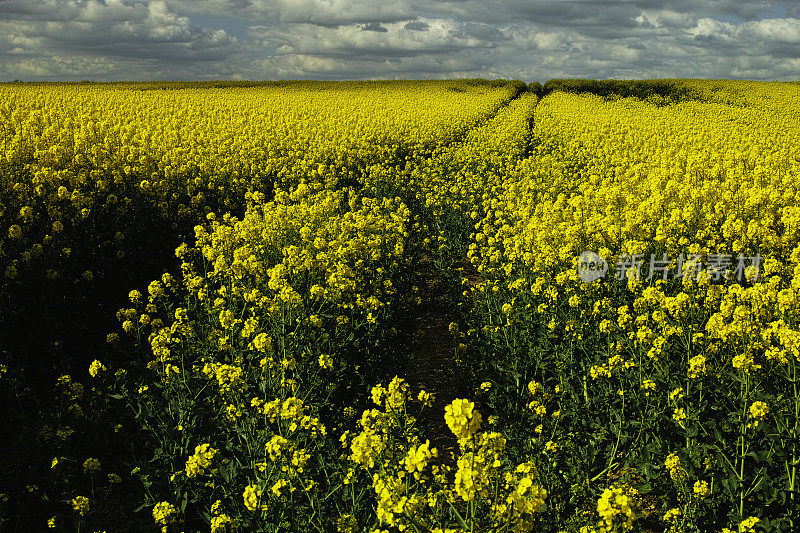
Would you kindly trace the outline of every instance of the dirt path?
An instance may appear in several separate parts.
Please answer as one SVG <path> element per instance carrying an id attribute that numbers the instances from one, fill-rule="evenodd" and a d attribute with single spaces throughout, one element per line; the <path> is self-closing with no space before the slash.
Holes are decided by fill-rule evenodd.
<path id="1" fill-rule="evenodd" d="M 458 451 L 457 441 L 445 422 L 444 415 L 445 407 L 457 398 L 474 398 L 474 376 L 467 375 L 455 362 L 457 342 L 449 330 L 450 323 L 458 321 L 455 304 L 449 296 L 445 281 L 426 254 L 416 265 L 414 271 L 421 300 L 400 322 L 399 348 L 409 361 L 405 376 L 410 386 L 410 394 L 415 398 L 421 389 L 434 395 L 433 407 L 424 409 L 418 423 L 424 430 L 424 438 L 430 438 L 432 446 L 438 447 L 440 460 L 447 464 L 455 464 L 451 454 Z"/>

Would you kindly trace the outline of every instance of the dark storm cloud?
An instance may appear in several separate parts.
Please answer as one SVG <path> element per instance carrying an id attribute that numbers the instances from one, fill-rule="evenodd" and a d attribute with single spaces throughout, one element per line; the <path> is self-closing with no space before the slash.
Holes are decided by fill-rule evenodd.
<path id="1" fill-rule="evenodd" d="M 364 31 L 371 31 L 385 33 L 389 31 L 378 22 L 372 22 L 363 26 L 362 29 Z"/>
<path id="2" fill-rule="evenodd" d="M 427 30 L 430 26 L 426 23 L 421 21 L 413 21 L 405 24 L 404 29 L 408 30 L 423 31 Z"/>

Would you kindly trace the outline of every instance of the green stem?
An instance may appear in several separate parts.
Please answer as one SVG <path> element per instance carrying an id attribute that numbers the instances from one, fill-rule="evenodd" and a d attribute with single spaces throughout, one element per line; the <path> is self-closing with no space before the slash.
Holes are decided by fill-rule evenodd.
<path id="1" fill-rule="evenodd" d="M 467 529 L 468 527 L 465 523 L 464 519 L 461 516 L 456 509 L 449 500 L 446 500 L 451 509 L 455 515 L 457 520 L 459 524 L 462 528 Z"/>
<path id="2" fill-rule="evenodd" d="M 792 374 L 794 405 L 794 425 L 791 432 L 792 442 L 792 467 L 791 474 L 788 481 L 789 483 L 790 498 L 791 502 L 790 508 L 795 510 L 795 486 L 798 462 L 797 448 L 798 434 L 798 419 L 800 416 L 800 399 L 798 396 L 798 392 L 796 370 L 796 363 L 792 358 Z M 793 519 L 794 513 L 792 512 L 789 520 L 790 530 L 794 530 L 794 523 Z"/>
<path id="3" fill-rule="evenodd" d="M 740 424 L 741 428 L 741 436 L 739 474 L 738 472 L 739 482 L 739 517 L 744 518 L 744 501 L 745 497 L 744 476 L 744 470 L 746 458 L 747 407 L 747 402 L 749 394 L 749 375 L 745 374 L 744 380 L 745 386 L 745 393 L 743 399 L 743 406 L 742 419 Z"/>

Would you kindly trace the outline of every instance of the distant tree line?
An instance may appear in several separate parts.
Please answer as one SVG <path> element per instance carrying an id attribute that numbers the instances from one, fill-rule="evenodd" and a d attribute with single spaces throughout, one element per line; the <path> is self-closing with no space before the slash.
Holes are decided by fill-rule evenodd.
<path id="1" fill-rule="evenodd" d="M 633 97 L 645 100 L 671 102 L 690 100 L 702 100 L 703 96 L 697 89 L 692 87 L 682 79 L 621 80 L 611 79 L 606 80 L 584 79 L 551 79 L 543 85 L 537 82 L 530 83 L 528 87 L 530 91 L 535 92 L 541 97 L 556 91 L 566 92 L 575 94 L 590 93 L 606 98 L 621 97 Z"/>

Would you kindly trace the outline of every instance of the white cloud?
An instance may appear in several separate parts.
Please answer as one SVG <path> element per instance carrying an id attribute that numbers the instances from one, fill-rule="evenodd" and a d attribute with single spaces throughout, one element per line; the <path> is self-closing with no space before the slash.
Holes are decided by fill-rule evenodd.
<path id="1" fill-rule="evenodd" d="M 96 0 L 72 1 L 36 0 L 23 3 L 17 1 L 0 4 L 0 32 L 20 50 L 47 56 L 67 52 L 73 55 L 84 55 L 88 58 L 100 55 L 138 59 L 157 59 L 162 58 L 200 60 L 222 59 L 235 51 L 238 41 L 223 30 L 197 27 L 188 18 L 171 12 L 164 1 L 125 3 L 121 0 L 106 0 L 105 4 Z"/>
<path id="2" fill-rule="evenodd" d="M 288 23 L 310 23 L 328 26 L 344 24 L 375 22 L 394 22 L 415 18 L 415 10 L 408 0 L 400 0 L 389 2 L 380 2 L 372 0 L 167 0 L 170 6 L 182 12 L 236 16 L 260 22 L 272 20 Z"/>
<path id="3" fill-rule="evenodd" d="M 800 44 L 800 19 L 791 18 L 781 19 L 765 19 L 757 21 L 750 21 L 737 24 L 722 22 L 709 18 L 704 18 L 697 21 L 696 26 L 688 30 L 687 34 L 696 37 L 718 39 L 729 41 L 736 41 L 756 43 L 783 43 Z"/>
<path id="4" fill-rule="evenodd" d="M 365 0 L 0 0 L 0 70 L 9 79 L 218 79 L 334 78 L 499 76 L 543 81 L 555 77 L 747 77 L 761 79 L 796 79 L 800 46 L 800 9 L 789 6 L 786 17 L 776 19 L 773 3 L 762 0 L 677 0 L 666 4 L 659 0 L 601 1 L 521 0 L 400 0 L 394 3 Z"/>
<path id="5" fill-rule="evenodd" d="M 483 36 L 474 34 L 474 28 L 453 21 L 436 19 L 420 19 L 428 28 L 423 31 L 408 28 L 406 23 L 386 23 L 381 26 L 387 31 L 367 31 L 360 25 L 351 25 L 335 27 L 326 27 L 309 24 L 294 24 L 290 28 L 257 26 L 251 27 L 249 32 L 256 42 L 282 55 L 289 54 L 313 55 L 320 57 L 336 57 L 379 56 L 385 58 L 400 56 L 415 56 L 421 54 L 455 53 L 475 48 L 487 48 L 493 46 L 494 41 Z M 495 29 L 495 38 L 503 38 L 502 32 Z"/>
<path id="6" fill-rule="evenodd" d="M 663 29 L 686 28 L 696 23 L 697 17 L 690 13 L 684 13 L 667 9 L 649 9 L 643 11 L 633 19 L 642 26 L 658 29 Z"/>
<path id="7" fill-rule="evenodd" d="M 100 76 L 117 71 L 119 67 L 111 59 L 104 57 L 85 57 L 69 55 L 58 55 L 51 57 L 35 57 L 17 58 L 5 60 L 0 59 L 0 70 L 16 73 L 21 80 L 32 77 L 43 78 L 55 77 L 66 78 L 76 78 Z"/>

